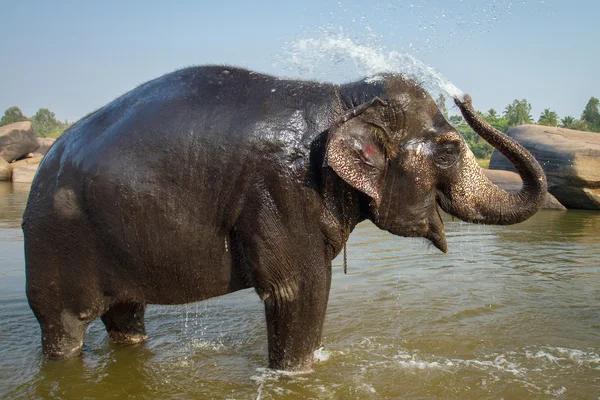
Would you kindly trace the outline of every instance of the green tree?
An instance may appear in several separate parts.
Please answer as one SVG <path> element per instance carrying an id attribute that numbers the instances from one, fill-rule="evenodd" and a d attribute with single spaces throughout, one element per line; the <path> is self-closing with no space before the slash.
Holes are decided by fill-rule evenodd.
<path id="1" fill-rule="evenodd" d="M 557 113 L 547 108 L 542 112 L 539 119 L 538 120 L 538 124 L 540 125 L 556 127 L 558 124 L 558 117 Z"/>
<path id="2" fill-rule="evenodd" d="M 494 127 L 502 132 L 507 132 L 508 128 L 509 128 L 507 119 L 499 116 L 496 111 L 496 110 L 492 108 L 487 111 L 487 113 L 482 115 L 483 119 L 488 123 Z"/>
<path id="3" fill-rule="evenodd" d="M 32 118 L 33 126 L 34 130 L 38 136 L 44 137 L 53 136 L 60 132 L 60 128 L 59 123 L 56 119 L 55 114 L 48 109 L 42 107 Z"/>
<path id="4" fill-rule="evenodd" d="M 449 117 L 449 121 L 453 127 L 457 128 L 456 127 L 462 124 L 466 125 L 466 123 L 461 115 L 453 115 Z"/>
<path id="5" fill-rule="evenodd" d="M 8 125 L 15 122 L 28 121 L 27 117 L 25 117 L 20 109 L 15 106 L 13 106 L 6 109 L 3 116 L 0 120 L 0 126 Z"/>
<path id="6" fill-rule="evenodd" d="M 449 118 L 449 122 L 456 128 L 463 137 L 477 159 L 489 159 L 493 151 L 493 147 L 488 143 L 481 139 L 471 127 L 466 122 L 461 115 L 454 115 Z"/>
<path id="7" fill-rule="evenodd" d="M 583 131 L 587 131 L 589 130 L 587 122 L 579 119 L 576 119 L 571 116 L 567 116 L 563 118 L 562 118 L 560 123 L 560 127 L 570 129 Z"/>
<path id="8" fill-rule="evenodd" d="M 446 98 L 443 93 L 440 93 L 436 103 L 440 111 L 445 118 L 448 119 L 448 113 L 446 105 Z"/>
<path id="9" fill-rule="evenodd" d="M 504 112 L 504 118 L 506 118 L 508 122 L 508 127 L 511 128 L 518 125 L 528 124 L 532 123 L 531 110 L 531 104 L 525 99 L 519 100 L 515 99 L 512 104 L 507 105 Z"/>
<path id="10" fill-rule="evenodd" d="M 498 115 L 496 110 L 492 108 L 488 110 L 486 116 L 493 120 L 494 120 L 498 118 Z"/>
<path id="11" fill-rule="evenodd" d="M 581 120 L 586 122 L 589 130 L 596 132 L 600 132 L 600 100 L 592 96 L 586 105 L 581 117 Z"/>
<path id="12" fill-rule="evenodd" d="M 575 120 L 570 124 L 569 129 L 577 130 L 582 131 L 589 131 L 590 129 L 586 121 L 585 121 L 578 119 L 576 120 Z"/>
<path id="13" fill-rule="evenodd" d="M 571 125 L 573 124 L 575 120 L 574 117 L 570 116 L 565 116 L 565 117 L 561 119 L 559 127 L 566 128 L 570 129 Z"/>

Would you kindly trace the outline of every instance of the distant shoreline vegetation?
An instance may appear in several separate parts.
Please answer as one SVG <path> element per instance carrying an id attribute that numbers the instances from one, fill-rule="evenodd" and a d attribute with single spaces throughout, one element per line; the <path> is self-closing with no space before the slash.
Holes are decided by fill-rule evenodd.
<path id="1" fill-rule="evenodd" d="M 12 106 L 5 110 L 4 114 L 0 120 L 0 126 L 2 126 L 17 122 L 27 121 L 31 121 L 33 129 L 38 137 L 49 138 L 57 138 L 69 127 L 74 123 L 66 121 L 62 122 L 56 119 L 55 113 L 46 108 L 39 109 L 36 114 L 29 118 L 25 116 L 17 106 Z"/>
<path id="2" fill-rule="evenodd" d="M 566 116 L 560 120 L 557 113 L 547 108 L 543 110 L 536 123 L 531 115 L 531 104 L 525 99 L 520 100 L 516 99 L 505 107 L 504 111 L 501 115 L 493 108 L 484 113 L 478 110 L 484 120 L 497 129 L 505 133 L 510 129 L 518 125 L 533 124 L 577 130 L 582 131 L 600 132 L 600 102 L 598 98 L 591 97 L 584 109 L 579 120 L 571 116 Z M 441 93 L 436 102 L 446 118 L 462 135 L 478 160 L 489 160 L 494 149 L 492 146 L 479 137 L 465 121 L 461 115 L 455 115 L 449 116 L 446 107 L 446 97 Z"/>
<path id="3" fill-rule="evenodd" d="M 558 114 L 547 108 L 543 110 L 536 123 L 531 115 L 531 104 L 525 99 L 520 100 L 516 99 L 505 107 L 504 111 L 501 115 L 493 108 L 484 113 L 478 111 L 485 121 L 500 131 L 505 132 L 518 125 L 535 124 L 583 131 L 600 132 L 600 102 L 598 98 L 591 97 L 584 109 L 580 118 L 576 119 L 571 116 L 566 116 L 559 120 Z M 74 123 L 66 121 L 62 122 L 56 119 L 55 113 L 46 108 L 39 109 L 36 114 L 28 119 L 16 105 L 5 110 L 0 122 L 0 126 L 22 121 L 31 121 L 35 133 L 40 137 L 57 138 Z M 436 102 L 446 118 L 462 135 L 478 160 L 489 160 L 493 151 L 493 147 L 478 136 L 464 120 L 461 115 L 455 115 L 449 116 L 446 107 L 446 97 L 441 93 Z M 487 164 L 483 161 L 480 165 Z"/>

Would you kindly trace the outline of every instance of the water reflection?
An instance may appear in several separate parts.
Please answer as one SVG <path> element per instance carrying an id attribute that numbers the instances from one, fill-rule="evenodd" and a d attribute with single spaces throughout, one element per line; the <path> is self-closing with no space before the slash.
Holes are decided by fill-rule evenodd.
<path id="1" fill-rule="evenodd" d="M 30 185 L 25 183 L 17 184 L 13 184 L 9 182 L 0 182 L 0 228 L 20 228 L 24 206 L 26 203 L 30 189 Z"/>
<path id="2" fill-rule="evenodd" d="M 592 217 L 596 214 L 592 212 L 576 210 L 565 211 L 545 210 L 540 210 L 536 217 L 514 226 L 503 227 L 503 229 L 499 229 L 497 233 L 504 243 L 512 243 L 516 242 L 525 243 L 542 243 L 549 245 L 554 242 L 575 241 L 585 243 L 594 244 L 598 242 L 596 235 L 600 232 L 600 219 Z"/>

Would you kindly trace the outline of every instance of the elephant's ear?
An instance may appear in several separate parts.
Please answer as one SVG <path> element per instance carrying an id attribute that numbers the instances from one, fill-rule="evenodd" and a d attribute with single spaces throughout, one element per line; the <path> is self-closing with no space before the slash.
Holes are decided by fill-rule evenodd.
<path id="1" fill-rule="evenodd" d="M 379 205 L 381 197 L 381 182 L 387 163 L 387 152 L 386 147 L 389 142 L 388 129 L 379 116 L 385 115 L 383 108 L 388 107 L 388 103 L 376 97 L 373 101 L 359 106 L 343 115 L 331 131 L 327 147 L 326 158 L 326 164 L 330 167 L 345 181 L 350 185 L 368 195 Z"/>

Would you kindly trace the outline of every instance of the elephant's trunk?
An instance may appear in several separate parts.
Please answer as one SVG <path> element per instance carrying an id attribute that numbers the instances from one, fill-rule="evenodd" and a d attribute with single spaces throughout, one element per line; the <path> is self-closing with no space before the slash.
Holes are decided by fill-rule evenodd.
<path id="1" fill-rule="evenodd" d="M 463 164 L 459 174 L 449 186 L 443 189 L 439 198 L 440 206 L 447 212 L 465 221 L 476 223 L 506 225 L 521 222 L 529 218 L 539 209 L 547 191 L 546 177 L 540 165 L 530 153 L 511 138 L 497 130 L 481 119 L 472 107 L 470 95 L 465 95 L 464 101 L 455 98 L 455 102 L 460 109 L 466 121 L 475 131 L 479 135 L 510 160 L 519 174 L 523 182 L 521 190 L 517 193 L 509 193 L 499 188 L 486 178 L 472 153 L 466 149 L 463 153 Z"/>

